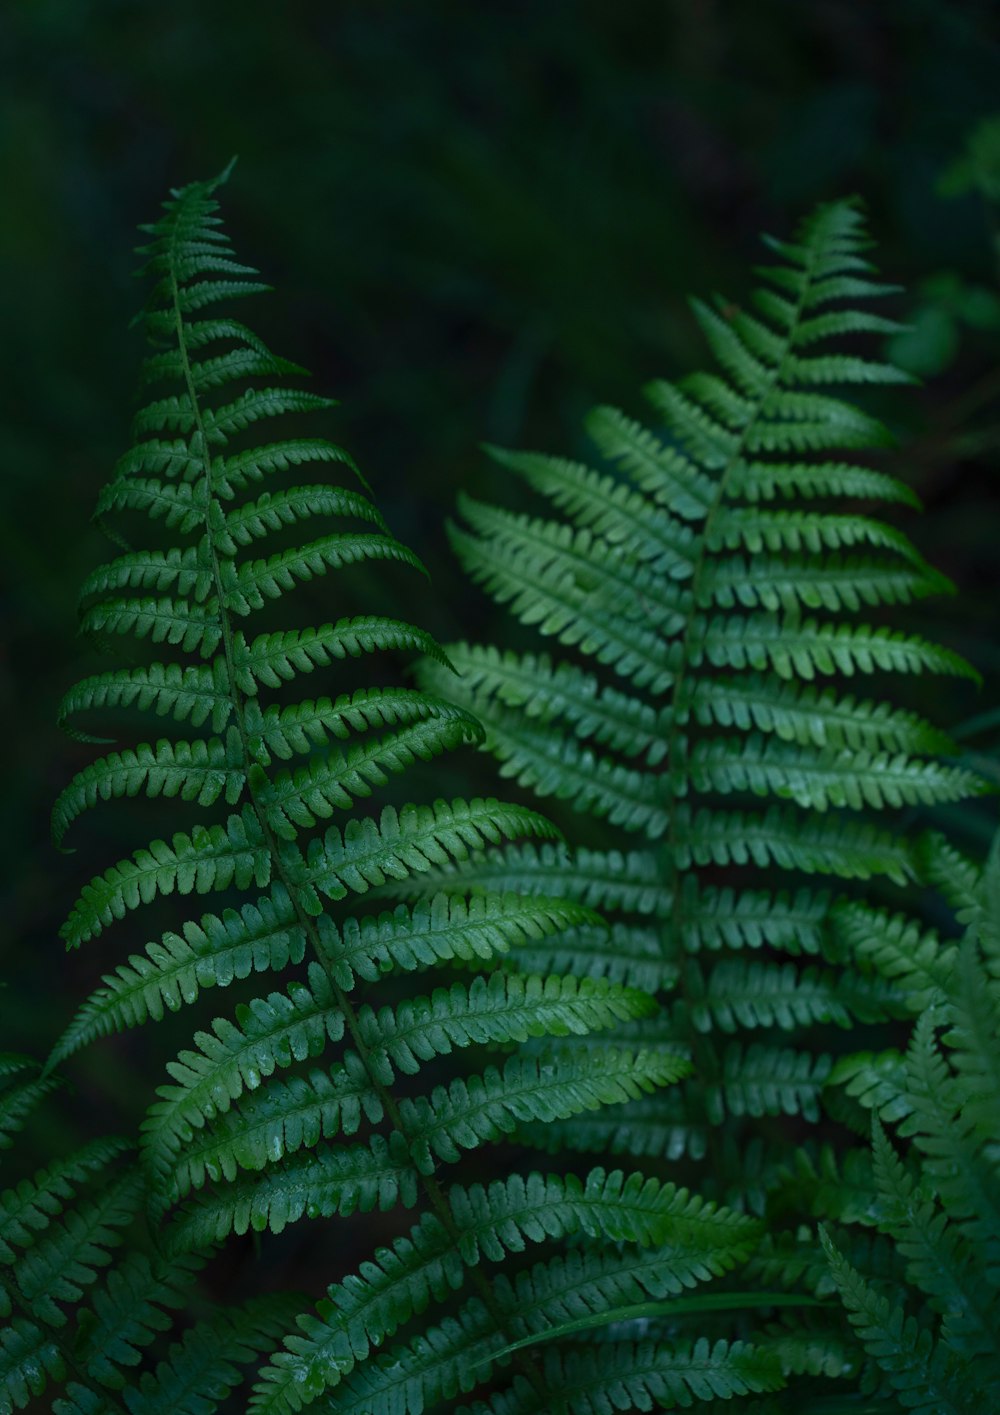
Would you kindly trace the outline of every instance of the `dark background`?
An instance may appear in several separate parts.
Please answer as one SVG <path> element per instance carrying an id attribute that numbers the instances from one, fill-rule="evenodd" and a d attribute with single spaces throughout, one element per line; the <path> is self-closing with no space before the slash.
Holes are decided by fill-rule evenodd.
<path id="1" fill-rule="evenodd" d="M 428 561 L 435 585 L 419 618 L 440 635 L 506 635 L 505 622 L 461 582 L 442 531 L 458 488 L 513 500 L 476 448 L 482 439 L 582 454 L 579 418 L 595 400 L 641 411 L 640 385 L 651 376 L 679 376 L 704 358 L 686 292 L 747 294 L 760 229 L 784 235 L 814 201 L 859 192 L 867 204 L 883 271 L 906 287 L 893 309 L 916 329 L 894 352 L 927 378 L 878 405 L 901 439 L 886 465 L 917 488 L 931 514 L 898 518 L 926 554 L 958 583 L 959 599 L 919 611 L 919 627 L 973 658 L 988 681 L 978 697 L 943 682 L 929 711 L 948 725 L 996 707 L 1000 657 L 995 635 L 1000 317 L 993 215 L 1000 190 L 1000 145 L 981 124 L 1000 104 L 997 9 L 994 4 L 809 0 L 571 3 L 566 0 L 274 3 L 35 0 L 5 5 L 1 19 L 0 170 L 3 281 L 2 662 L 6 879 L 0 906 L 8 977 L 1 1047 L 45 1054 L 78 999 L 121 954 L 102 938 L 89 957 L 65 958 L 56 932 L 83 876 L 116 858 L 93 841 L 136 842 L 102 820 L 76 860 L 56 855 L 46 839 L 50 801 L 88 755 L 55 731 L 57 698 L 81 672 L 74 595 L 107 546 L 87 522 L 99 488 L 128 440 L 140 341 L 127 327 L 141 294 L 131 277 L 136 223 L 153 218 L 167 189 L 240 160 L 222 200 L 238 254 L 260 267 L 279 293 L 245 308 L 248 320 L 281 352 L 312 367 L 317 388 L 344 400 L 328 431 L 358 456 L 394 529 Z M 135 1099 L 125 1069 L 97 1087 L 110 1111 Z M 463 767 L 496 789 L 488 761 Z M 988 749 L 990 730 L 968 740 Z"/>

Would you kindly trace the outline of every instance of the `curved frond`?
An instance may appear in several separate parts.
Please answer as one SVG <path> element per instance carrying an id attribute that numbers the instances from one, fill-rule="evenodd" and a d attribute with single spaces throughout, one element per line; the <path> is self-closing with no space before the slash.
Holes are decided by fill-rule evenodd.
<path id="1" fill-rule="evenodd" d="M 376 822 L 373 818 L 353 818 L 343 832 L 332 826 L 321 839 L 311 840 L 306 857 L 289 851 L 286 867 L 307 912 L 321 914 L 320 894 L 332 900 L 342 899 L 350 892 L 363 893 L 392 879 L 402 879 L 440 864 L 465 860 L 473 850 L 497 843 L 506 836 L 521 835 L 551 838 L 559 834 L 550 822 L 533 811 L 493 800 L 437 801 L 431 806 L 409 805 L 399 812 L 387 805 Z"/>
<path id="2" fill-rule="evenodd" d="M 264 888 L 270 881 L 271 858 L 260 839 L 256 820 L 243 814 L 230 816 L 225 826 L 196 826 L 190 834 L 177 832 L 169 844 L 157 840 L 86 884 L 61 933 L 70 948 L 99 934 L 115 920 L 151 901 L 156 895 L 202 893 L 226 889 L 231 885 L 244 890 L 253 884 Z"/>
<path id="3" fill-rule="evenodd" d="M 145 954 L 131 955 L 127 963 L 120 964 L 82 1006 L 52 1052 L 49 1064 L 54 1065 L 100 1036 L 156 1020 L 196 1000 L 203 987 L 226 986 L 255 972 L 280 971 L 303 960 L 306 941 L 289 894 L 277 884 L 268 896 L 218 916 L 209 914 L 183 925 L 181 934 L 169 933 L 146 945 Z"/>
<path id="4" fill-rule="evenodd" d="M 53 838 L 58 845 L 74 820 L 98 801 L 144 794 L 151 797 L 163 796 L 210 806 L 222 795 L 230 806 L 239 802 L 245 781 L 240 742 L 232 731 L 226 741 L 216 738 L 175 741 L 160 739 L 155 745 L 141 744 L 137 749 L 113 753 L 99 759 L 79 773 L 59 797 L 53 810 L 52 825 Z"/>

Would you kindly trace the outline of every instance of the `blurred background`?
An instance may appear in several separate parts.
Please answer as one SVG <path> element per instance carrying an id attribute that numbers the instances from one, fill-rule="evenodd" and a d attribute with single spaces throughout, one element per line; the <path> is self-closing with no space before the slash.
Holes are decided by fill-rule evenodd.
<path id="1" fill-rule="evenodd" d="M 890 352 L 926 381 L 878 402 L 901 442 L 884 463 L 918 490 L 930 514 L 900 518 L 925 554 L 957 582 L 959 598 L 919 610 L 919 627 L 972 658 L 987 679 L 980 695 L 943 681 L 922 705 L 943 724 L 966 723 L 970 751 L 987 751 L 996 738 L 1000 651 L 996 638 L 1000 349 L 997 224 L 1000 194 L 1000 25 L 995 4 L 936 0 L 757 0 L 751 5 L 659 0 L 506 0 L 505 4 L 196 0 L 8 0 L 0 15 L 0 232 L 4 339 L 0 702 L 4 712 L 3 1047 L 43 1054 L 117 950 L 64 961 L 57 931 L 83 874 L 116 858 L 93 841 L 136 842 L 102 817 L 75 861 L 55 854 L 46 837 L 50 802 L 88 755 L 54 728 L 57 699 L 82 671 L 74 602 L 81 579 L 107 551 L 88 519 L 98 491 L 128 439 L 140 346 L 128 323 L 142 296 L 132 277 L 136 223 L 153 218 L 168 187 L 213 174 L 240 154 L 222 202 L 238 253 L 278 288 L 245 313 L 276 350 L 313 368 L 315 387 L 343 399 L 327 430 L 358 457 L 394 530 L 424 557 L 434 577 L 420 620 L 442 637 L 507 635 L 485 598 L 463 586 L 442 531 L 458 489 L 514 500 L 477 449 L 483 439 L 585 456 L 579 418 L 597 400 L 642 413 L 641 383 L 688 372 L 705 357 L 685 296 L 717 290 L 745 299 L 762 229 L 784 235 L 815 201 L 858 192 L 867 204 L 883 272 L 906 287 L 891 311 L 913 326 Z M 466 791 L 496 789 L 489 761 L 463 764 Z M 110 1110 L 131 1097 L 125 1073 L 99 1088 Z M 991 809 L 960 826 L 984 836 Z M 63 968 L 66 990 L 46 985 Z"/>

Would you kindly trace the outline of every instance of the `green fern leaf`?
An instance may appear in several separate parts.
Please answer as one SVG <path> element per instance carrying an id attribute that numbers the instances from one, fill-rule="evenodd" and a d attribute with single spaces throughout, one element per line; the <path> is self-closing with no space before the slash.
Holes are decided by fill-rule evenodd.
<path id="1" fill-rule="evenodd" d="M 80 814 L 101 799 L 138 795 L 175 797 L 207 807 L 223 795 L 230 806 L 238 803 L 245 783 L 245 772 L 240 769 L 240 747 L 237 735 L 231 731 L 227 741 L 216 738 L 175 741 L 162 739 L 154 745 L 144 744 L 136 749 L 111 754 L 93 763 L 77 775 L 60 796 L 53 809 L 52 832 L 55 843 L 60 843 L 69 827 Z"/>
<path id="2" fill-rule="evenodd" d="M 145 955 L 135 955 L 103 979 L 103 984 L 83 1005 L 52 1052 L 49 1064 L 53 1067 L 81 1047 L 106 1034 L 142 1024 L 148 1019 L 161 1020 L 166 1014 L 196 1000 L 202 987 L 226 986 L 255 972 L 278 971 L 303 960 L 306 942 L 291 899 L 282 886 L 276 885 L 269 896 L 262 897 L 257 903 L 185 923 L 181 934 L 165 933 L 160 940 L 147 944 Z"/>
<path id="3" fill-rule="evenodd" d="M 297 1411 L 343 1380 L 385 1335 L 391 1335 L 412 1313 L 422 1311 L 432 1297 L 438 1301 L 465 1281 L 465 1267 L 486 1258 L 498 1260 L 526 1245 L 581 1231 L 593 1238 L 641 1245 L 702 1246 L 706 1240 L 739 1246 L 753 1240 L 754 1221 L 715 1209 L 676 1187 L 638 1176 L 596 1169 L 583 1182 L 573 1177 L 516 1176 L 481 1187 L 451 1189 L 448 1202 L 462 1240 L 456 1252 L 453 1238 L 438 1219 L 429 1215 L 363 1272 L 330 1289 L 316 1316 L 298 1319 L 302 1334 L 286 1339 L 287 1351 L 280 1353 L 262 1375 L 251 1408 L 258 1415 Z"/>
<path id="4" fill-rule="evenodd" d="M 59 724 L 79 740 L 101 743 L 113 740 L 84 733 L 69 727 L 69 719 L 78 713 L 108 708 L 136 708 L 142 711 L 151 710 L 161 717 L 169 715 L 179 722 L 189 720 L 196 728 L 210 718 L 214 732 L 222 732 L 232 714 L 232 701 L 220 684 L 219 663 L 217 659 L 213 665 L 156 664 L 146 667 L 111 671 L 84 679 L 66 694 L 60 707 Z"/>
<path id="5" fill-rule="evenodd" d="M 426 969 L 438 963 L 490 962 L 506 954 L 513 947 L 520 949 L 582 924 L 599 927 L 599 918 L 588 908 L 557 899 L 511 893 L 505 895 L 474 894 L 468 899 L 438 894 L 409 908 L 401 904 L 394 911 L 360 918 L 348 917 L 338 931 L 325 916 L 319 925 L 324 956 L 340 988 L 351 990 L 359 978 L 372 983 L 391 970 L 413 971 Z"/>
<path id="6" fill-rule="evenodd" d="M 562 894 L 608 915 L 610 931 L 573 928 L 555 948 L 558 961 L 669 995 L 658 1037 L 691 1058 L 695 1076 L 675 1092 L 629 1101 L 618 1111 L 521 1124 L 519 1136 L 543 1148 L 703 1160 L 719 1125 L 737 1147 L 757 1131 L 779 1137 L 778 1116 L 817 1121 L 828 1082 L 848 1080 L 848 1105 L 888 1105 L 899 1118 L 915 1109 L 895 1092 L 899 1063 L 831 1059 L 823 1032 L 906 1015 L 916 973 L 940 985 L 949 958 L 922 944 L 915 958 L 907 925 L 861 934 L 864 905 L 837 898 L 842 881 L 906 887 L 926 872 L 925 847 L 902 835 L 902 813 L 965 799 L 991 789 L 959 756 L 945 732 L 875 693 L 848 692 L 850 679 L 941 674 L 978 677 L 959 655 L 870 613 L 952 589 L 900 530 L 846 503 L 856 499 L 918 505 L 913 492 L 857 455 L 892 445 L 892 436 L 877 417 L 837 395 L 839 388 L 908 383 L 907 375 L 836 341 L 895 330 L 895 323 L 857 307 L 894 289 L 872 278 L 862 217 L 853 202 L 818 207 L 790 242 L 777 242 L 753 313 L 719 302 L 694 309 L 722 370 L 647 387 L 657 423 L 651 429 L 615 409 L 597 408 L 585 425 L 606 465 L 489 448 L 492 458 L 549 501 L 549 517 L 512 513 L 463 498 L 451 541 L 468 574 L 522 623 L 563 646 L 564 656 L 459 643 L 446 651 L 463 676 L 450 690 L 486 727 L 483 744 L 505 775 L 555 809 L 572 847 L 523 845 L 480 851 L 459 870 L 443 859 L 401 891 L 408 900 L 464 888 Z M 758 1180 L 747 1173 L 743 1203 L 764 1206 L 780 1165 L 771 1160 Z M 419 682 L 436 693 L 446 692 L 446 669 L 428 661 Z M 515 965 L 538 966 L 530 948 Z"/>
<path id="7" fill-rule="evenodd" d="M 42 1237 L 36 1239 L 19 1262 L 17 1277 L 20 1292 L 34 1318 L 53 1326 L 62 1326 L 67 1319 L 61 1304 L 77 1302 L 96 1275 L 95 1269 L 110 1262 L 110 1249 L 122 1241 L 119 1231 L 130 1223 L 136 1213 L 141 1195 L 138 1174 L 128 1172 L 96 1197 L 75 1205 L 60 1224 L 48 1227 Z"/>
<path id="8" fill-rule="evenodd" d="M 414 1140 L 414 1159 L 423 1173 L 434 1168 L 434 1155 L 450 1163 L 457 1160 L 461 1151 L 511 1132 L 519 1121 L 563 1119 L 578 1112 L 631 1099 L 655 1087 L 674 1083 L 689 1071 L 689 1063 L 672 1053 L 634 1053 L 607 1048 L 598 1055 L 596 1067 L 592 1058 L 581 1058 L 573 1053 L 552 1053 L 543 1061 L 512 1057 L 501 1073 L 491 1068 L 480 1077 L 454 1080 L 448 1088 L 437 1087 L 430 1097 L 400 1102 L 400 1111 Z"/>
<path id="9" fill-rule="evenodd" d="M 349 516 L 374 525 L 379 531 L 387 532 L 386 523 L 377 509 L 365 496 L 342 489 L 319 484 L 296 487 L 272 493 L 264 492 L 255 500 L 238 505 L 225 515 L 225 534 L 219 538 L 219 548 L 233 555 L 236 550 L 283 528 L 314 517 L 332 517 Z"/>
<path id="10" fill-rule="evenodd" d="M 312 758 L 306 767 L 277 773 L 257 794 L 274 834 L 285 839 L 295 839 L 300 830 L 353 805 L 355 801 L 370 796 L 374 788 L 386 784 L 391 774 L 400 774 L 417 761 L 429 761 L 442 752 L 481 738 L 482 733 L 477 723 L 462 713 L 443 713 L 403 727 L 380 738 L 370 738 L 343 751 L 333 749 Z"/>
<path id="11" fill-rule="evenodd" d="M 346 466 L 365 484 L 349 453 L 325 439 L 304 439 L 300 438 L 234 453 L 218 458 L 213 463 L 210 471 L 212 490 L 225 499 L 231 499 L 251 483 L 301 465 L 316 464 L 334 464 Z M 328 494 L 346 494 L 335 488 L 326 488 Z M 334 400 L 323 400 L 323 406 L 334 406 Z"/>
<path id="12" fill-rule="evenodd" d="M 306 858 L 290 846 L 285 865 L 307 912 L 321 914 L 320 893 L 333 900 L 343 899 L 349 892 L 367 892 L 371 887 L 385 884 L 388 878 L 403 878 L 445 862 L 465 860 L 471 851 L 515 833 L 551 838 L 559 833 L 546 819 L 523 807 L 503 806 L 494 799 L 435 803 L 431 806 L 407 806 L 400 812 L 385 806 L 378 822 L 370 818 L 351 820 L 343 833 L 332 826 L 321 840 L 311 840 Z"/>
<path id="13" fill-rule="evenodd" d="M 243 562 L 234 567 L 231 583 L 227 585 L 226 606 L 241 616 L 261 608 L 268 599 L 276 599 L 300 582 L 307 582 L 329 570 L 336 570 L 364 560 L 381 560 L 402 562 L 426 573 L 415 555 L 390 536 L 364 532 L 356 535 L 332 534 L 303 546 L 279 552 L 267 559 Z"/>
<path id="14" fill-rule="evenodd" d="M 234 647 L 234 672 L 238 689 L 249 695 L 256 695 L 258 683 L 276 689 L 299 675 L 348 657 L 357 658 L 377 650 L 402 649 L 428 653 L 440 660 L 443 654 L 429 635 L 405 623 L 375 617 L 356 617 L 310 630 L 282 631 L 259 635 L 249 644 L 237 634 Z"/>
<path id="15" fill-rule="evenodd" d="M 189 1298 L 188 1287 L 202 1265 L 202 1258 L 182 1259 L 160 1272 L 143 1253 L 133 1252 L 108 1274 L 105 1286 L 94 1293 L 91 1308 L 78 1317 L 78 1352 L 90 1378 L 105 1387 L 118 1391 L 126 1387 L 126 1375 L 119 1367 L 133 1368 L 140 1364 L 143 1352 L 159 1333 L 170 1331 L 173 1321 L 170 1310 L 184 1307 Z"/>
<path id="16" fill-rule="evenodd" d="M 70 948 L 100 933 L 115 920 L 160 895 L 200 893 L 229 888 L 247 889 L 252 883 L 264 888 L 270 879 L 270 856 L 259 840 L 259 828 L 255 818 L 244 814 L 230 816 L 225 826 L 198 826 L 189 834 L 178 832 L 169 844 L 157 840 L 91 881 L 83 890 L 61 933 Z"/>
<path id="17" fill-rule="evenodd" d="M 949 1367 L 943 1352 L 935 1346 L 930 1333 L 874 1289 L 839 1253 L 822 1229 L 821 1237 L 833 1275 L 852 1321 L 867 1350 L 879 1364 L 906 1407 L 923 1415 L 961 1415 L 975 1402 L 976 1392 L 964 1386 Z"/>
<path id="18" fill-rule="evenodd" d="M 141 665 L 98 671 L 66 696 L 61 715 L 92 742 L 104 716 L 127 740 L 80 770 L 55 807 L 56 836 L 97 803 L 174 796 L 203 817 L 93 875 L 62 932 L 73 947 L 149 903 L 153 940 L 107 973 L 58 1042 L 53 1060 L 116 1030 L 196 1007 L 199 1016 L 145 1117 L 140 1161 L 94 1192 L 115 1152 L 96 1149 L 0 1197 L 0 1259 L 10 1317 L 0 1354 L 9 1404 L 61 1382 L 57 1410 L 137 1414 L 221 1410 L 263 1355 L 250 1409 L 275 1415 L 309 1406 L 401 1415 L 469 1398 L 476 1412 L 736 1404 L 845 1373 L 852 1351 L 811 1327 L 772 1322 L 743 1342 L 719 1294 L 649 1316 L 649 1305 L 732 1271 L 761 1238 L 760 1213 L 784 1194 L 800 1229 L 766 1249 L 753 1273 L 786 1296 L 832 1290 L 810 1235 L 809 1186 L 845 1228 L 861 1213 L 864 1162 L 785 1164 L 784 1122 L 813 1121 L 833 1075 L 907 1128 L 956 1217 L 954 1288 L 931 1287 L 949 1344 L 973 1340 L 960 1300 L 970 1247 L 991 1277 L 993 1212 L 981 1206 L 993 1114 L 978 1050 L 992 1025 L 979 996 L 944 1014 L 975 1101 L 955 1123 L 955 1079 L 927 1048 L 905 1060 L 829 1059 L 819 1030 L 902 1015 L 918 979 L 943 991 L 951 956 L 943 948 L 906 960 L 910 937 L 845 903 L 815 883 L 918 878 L 928 853 L 874 820 L 876 812 L 956 801 L 983 789 L 942 734 L 914 714 L 842 689 L 849 676 L 973 672 L 953 653 L 863 614 L 948 588 L 901 533 L 836 501 L 915 499 L 888 475 L 837 455 L 887 444 L 883 425 L 827 388 L 901 381 L 893 369 L 824 342 L 891 325 L 838 303 L 875 297 L 860 217 L 849 203 L 825 207 L 777 252 L 778 272 L 753 314 L 697 309 L 724 371 L 651 388 L 658 427 L 600 408 L 588 425 L 608 466 L 491 450 L 497 462 L 547 501 L 552 520 L 465 501 L 454 540 L 472 575 L 573 659 L 461 646 L 450 656 L 419 626 L 369 613 L 288 629 L 277 616 L 289 592 L 318 575 L 386 564 L 421 570 L 365 493 L 311 482 L 300 466 L 361 476 L 343 448 L 308 435 L 252 446 L 267 419 L 322 414 L 333 402 L 285 382 L 303 374 L 225 312 L 225 300 L 265 287 L 233 255 L 216 215 L 215 182 L 177 190 L 148 234 L 148 402 L 97 512 L 121 553 L 84 583 L 83 625 L 103 651 L 139 641 Z M 198 1295 L 179 1341 L 173 1317 L 200 1252 L 233 1236 L 268 1233 L 266 1253 L 284 1262 L 286 1229 L 303 1221 L 317 1270 L 355 1213 L 376 1235 L 322 1301 L 269 1299 L 223 1314 Z M 483 743 L 524 789 L 593 818 L 582 849 L 528 806 L 484 798 L 409 802 L 401 779 L 451 749 Z M 571 1151 L 683 1163 L 734 1209 L 636 1172 L 572 1176 Z M 139 1185 L 164 1241 L 109 1262 L 140 1201 Z M 880 1233 L 843 1246 L 878 1281 L 902 1270 Z M 0 1092 L 16 1123 L 50 1080 L 15 1067 Z M 508 1179 L 470 1183 L 469 1152 L 500 1142 Z M 419 689 L 388 682 L 397 649 L 432 660 Z M 202 990 L 237 985 L 233 1010 L 206 1020 Z M 529 1146 L 554 1156 L 547 1179 L 522 1159 Z M 307 700 L 296 680 L 334 670 Z M 150 719 L 192 725 L 181 733 L 147 732 Z M 192 896 L 212 894 L 215 912 L 191 915 Z"/>
<path id="19" fill-rule="evenodd" d="M 33 1396 L 41 1395 L 47 1384 L 47 1377 L 59 1381 L 65 1374 L 65 1362 L 54 1339 L 37 1325 L 22 1318 L 18 1318 L 0 1330 L 0 1398 L 4 1403 L 0 1410 L 24 1409 L 29 1405 Z"/>

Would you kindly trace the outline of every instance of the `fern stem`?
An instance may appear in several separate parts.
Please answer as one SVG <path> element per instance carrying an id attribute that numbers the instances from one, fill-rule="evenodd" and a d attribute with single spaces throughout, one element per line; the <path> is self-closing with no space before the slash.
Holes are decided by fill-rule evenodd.
<path id="1" fill-rule="evenodd" d="M 678 840 L 675 782 L 688 779 L 688 746 L 686 733 L 682 743 L 679 727 L 679 708 L 683 708 L 683 690 L 690 664 L 692 628 L 697 619 L 699 590 L 708 560 L 709 532 L 725 496 L 728 479 L 742 456 L 748 437 L 758 421 L 763 404 L 782 375 L 812 280 L 816 246 L 814 241 L 810 248 L 806 274 L 794 311 L 781 359 L 766 382 L 731 454 L 719 473 L 714 496 L 706 511 L 691 580 L 691 612 L 686 618 L 680 643 L 677 675 L 671 690 L 666 751 L 666 769 L 669 798 L 667 805 L 668 825 L 666 836 L 672 895 L 669 931 L 670 957 L 678 966 L 678 990 L 690 1017 L 690 985 L 692 962 L 681 956 L 684 920 L 683 891 L 680 887 L 680 872 L 675 863 Z M 714 1159 L 713 1170 L 720 1173 L 723 1167 L 715 1126 L 706 1123 L 707 1146 Z M 702 1071 L 701 1060 L 705 1058 L 705 1043 L 693 1028 L 690 1042 L 696 1079 Z"/>
<path id="2" fill-rule="evenodd" d="M 409 1142 L 410 1138 L 394 1095 L 380 1080 L 373 1065 L 351 1001 L 339 983 L 324 951 L 314 918 L 304 910 L 298 888 L 282 866 L 278 844 L 266 811 L 262 808 L 254 789 L 249 768 L 254 758 L 246 725 L 244 696 L 237 683 L 233 645 L 233 629 L 225 599 L 225 593 L 211 521 L 211 510 L 214 500 L 209 446 L 191 369 L 180 304 L 174 257 L 170 260 L 170 284 L 176 331 L 185 384 L 200 445 L 206 488 L 205 527 L 222 634 L 221 644 L 226 668 L 226 676 L 246 772 L 246 791 L 260 826 L 273 869 L 289 894 L 301 927 L 325 975 L 353 1045 L 392 1126 Z M 462 1236 L 436 1176 L 420 1174 L 420 1181 L 431 1206 L 457 1250 Z M 469 1274 L 506 1346 L 512 1342 L 503 1313 L 487 1280 L 476 1266 Z M 553 1397 L 535 1361 L 518 1350 L 513 1361 L 542 1400 Z M 552 1415 L 566 1415 L 566 1403 L 557 1395 Z"/>

